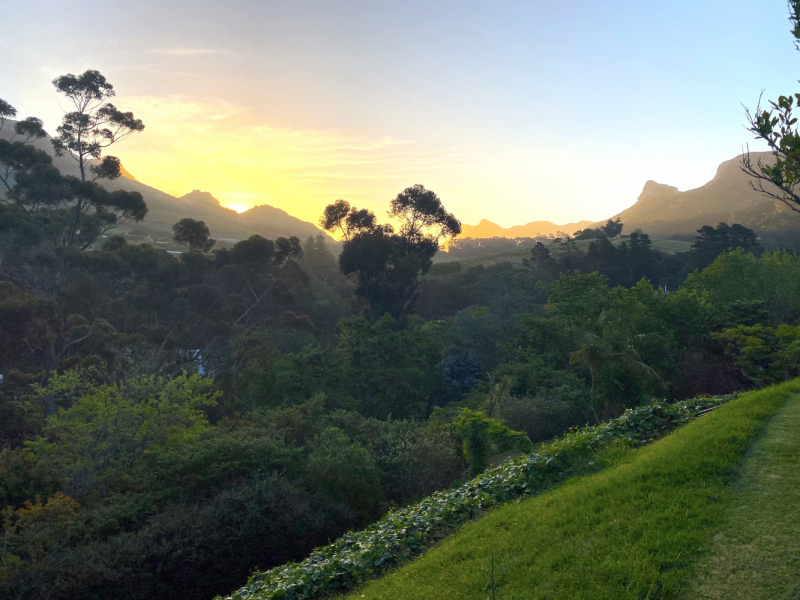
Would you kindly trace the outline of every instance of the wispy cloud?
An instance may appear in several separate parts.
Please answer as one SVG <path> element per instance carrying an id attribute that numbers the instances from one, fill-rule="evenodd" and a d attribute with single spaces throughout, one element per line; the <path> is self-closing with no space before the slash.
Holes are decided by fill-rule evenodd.
<path id="1" fill-rule="evenodd" d="M 144 96 L 125 99 L 120 105 L 145 121 L 145 132 L 121 145 L 118 151 L 126 167 L 141 181 L 162 189 L 204 189 L 239 210 L 243 204 L 268 203 L 315 222 L 326 204 L 340 197 L 383 213 L 388 200 L 409 185 L 426 182 L 432 172 L 466 166 L 467 159 L 458 150 L 425 148 L 412 140 L 390 136 L 374 137 L 351 135 L 332 130 L 296 129 L 259 122 L 246 110 L 218 100 L 199 101 L 182 96 Z"/>
<path id="2" fill-rule="evenodd" d="M 171 48 L 162 48 L 150 49 L 148 52 L 152 54 L 168 56 L 187 57 L 205 55 L 232 55 L 236 53 L 230 50 L 211 48 L 199 48 L 177 47 Z"/>

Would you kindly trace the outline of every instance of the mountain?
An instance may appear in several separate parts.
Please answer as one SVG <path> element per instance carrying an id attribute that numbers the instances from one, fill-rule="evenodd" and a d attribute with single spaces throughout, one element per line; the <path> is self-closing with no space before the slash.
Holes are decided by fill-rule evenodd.
<path id="1" fill-rule="evenodd" d="M 750 184 L 750 179 L 740 168 L 742 155 L 720 164 L 713 180 L 698 188 L 682 192 L 675 187 L 648 180 L 635 204 L 611 218 L 620 218 L 625 226 L 625 232 L 641 229 L 649 234 L 663 237 L 692 234 L 703 225 L 715 225 L 720 222 L 739 223 L 751 228 L 760 233 L 800 228 L 800 216 L 782 203 L 771 199 L 753 190 Z M 772 159 L 771 153 L 750 153 L 754 163 L 760 158 L 767 165 Z"/>
<path id="2" fill-rule="evenodd" d="M 321 232 L 315 225 L 292 216 L 280 209 L 265 205 L 257 206 L 241 213 L 222 207 L 210 193 L 196 190 L 178 198 L 138 181 L 133 175 L 123 168 L 121 177 L 113 181 L 101 181 L 102 185 L 111 191 L 121 189 L 141 193 L 148 207 L 148 214 L 141 223 L 132 223 L 120 228 L 119 233 L 136 232 L 137 239 L 149 239 L 155 242 L 164 243 L 172 239 L 172 225 L 183 218 L 189 217 L 206 222 L 214 238 L 231 242 L 248 238 L 256 233 L 270 239 L 281 237 L 298 236 L 302 241 Z M 79 176 L 78 164 L 69 156 L 53 156 L 53 163 L 65 175 Z M 49 136 L 33 143 L 34 146 L 53 155 L 52 145 Z M 0 132 L 0 137 L 7 139 L 11 137 L 15 121 L 7 120 Z M 332 251 L 337 251 L 338 243 L 325 234 Z"/>
<path id="3" fill-rule="evenodd" d="M 593 223 L 589 221 L 583 221 L 561 225 L 557 225 L 548 221 L 536 221 L 521 225 L 504 228 L 483 218 L 476 226 L 463 224 L 461 238 L 487 238 L 500 237 L 505 238 L 534 237 L 541 235 L 556 235 L 560 232 L 571 235 Z"/>

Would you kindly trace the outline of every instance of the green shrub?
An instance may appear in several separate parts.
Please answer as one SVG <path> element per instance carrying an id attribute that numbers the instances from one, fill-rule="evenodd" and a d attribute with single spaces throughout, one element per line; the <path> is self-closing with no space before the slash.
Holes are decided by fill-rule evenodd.
<path id="1" fill-rule="evenodd" d="M 498 406 L 497 417 L 511 429 L 525 432 L 533 442 L 547 440 L 574 426 L 594 420 L 588 408 L 583 390 L 577 390 L 569 386 L 563 386 L 553 389 L 542 389 L 534 396 L 509 396 Z"/>
<path id="2" fill-rule="evenodd" d="M 471 474 L 476 475 L 486 469 L 489 456 L 513 451 L 528 452 L 533 448 L 530 440 L 525 433 L 511 430 L 496 419 L 490 418 L 481 412 L 463 408 L 459 417 L 453 424 L 454 429 L 463 440 L 463 450 L 465 459 L 469 462 Z"/>
<path id="3" fill-rule="evenodd" d="M 686 422 L 700 410 L 724 404 L 734 397 L 730 395 L 715 398 L 690 400 L 675 404 L 656 404 L 626 411 L 621 417 L 607 423 L 574 431 L 537 452 L 510 459 L 499 468 L 489 470 L 461 486 L 436 493 L 414 505 L 391 512 L 363 531 L 348 533 L 330 544 L 316 550 L 305 560 L 254 574 L 246 585 L 224 599 L 229 600 L 264 600 L 268 599 L 299 600 L 314 598 L 352 587 L 375 575 L 384 569 L 416 555 L 441 532 L 465 522 L 489 507 L 541 490 L 548 483 L 563 477 L 577 457 L 593 457 L 611 445 L 638 446 Z"/>

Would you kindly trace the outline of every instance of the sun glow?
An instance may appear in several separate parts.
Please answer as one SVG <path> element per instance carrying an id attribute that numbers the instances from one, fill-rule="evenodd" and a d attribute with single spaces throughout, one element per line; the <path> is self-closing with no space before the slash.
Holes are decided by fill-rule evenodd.
<path id="1" fill-rule="evenodd" d="M 241 213 L 246 211 L 253 207 L 253 205 L 246 205 L 242 203 L 238 202 L 227 202 L 220 199 L 220 204 L 225 207 L 233 210 L 237 212 L 237 213 Z"/>
<path id="2" fill-rule="evenodd" d="M 201 190 L 210 192 L 225 206 L 240 212 L 258 204 L 267 204 L 281 208 L 293 215 L 315 223 L 325 206 L 337 198 L 346 198 L 356 204 L 384 212 L 388 200 L 401 190 L 416 182 L 419 175 L 451 165 L 456 156 L 453 152 L 421 150 L 414 142 L 387 137 L 376 139 L 345 135 L 334 131 L 299 130 L 258 123 L 246 112 L 219 101 L 200 102 L 177 96 L 163 97 L 128 97 L 119 104 L 146 122 L 145 132 L 130 139 L 118 150 L 123 163 L 140 181 L 160 189 Z"/>

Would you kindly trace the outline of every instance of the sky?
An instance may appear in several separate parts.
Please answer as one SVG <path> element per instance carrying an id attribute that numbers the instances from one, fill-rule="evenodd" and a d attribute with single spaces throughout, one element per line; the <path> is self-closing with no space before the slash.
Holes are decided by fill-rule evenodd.
<path id="1" fill-rule="evenodd" d="M 711 180 L 719 164 L 738 155 L 746 144 L 763 150 L 747 131 L 743 105 L 753 107 L 764 89 L 766 99 L 798 91 L 799 54 L 793 47 L 786 4 L 782 0 L 602 1 L 382 1 L 159 0 L 111 1 L 0 0 L 4 24 L 0 44 L 0 97 L 17 107 L 20 117 L 39 116 L 53 133 L 66 107 L 50 83 L 58 75 L 97 69 L 116 87 L 115 105 L 142 118 L 147 129 L 110 149 L 138 180 L 178 196 L 195 189 L 211 192 L 222 204 L 241 211 L 255 204 L 270 204 L 315 223 L 325 206 L 340 197 L 384 216 L 390 200 L 403 189 L 418 182 L 433 190 L 462 222 L 474 224 L 484 218 L 507 227 L 543 219 L 559 223 L 606 219 L 633 204 L 648 179 L 690 190 Z"/>

